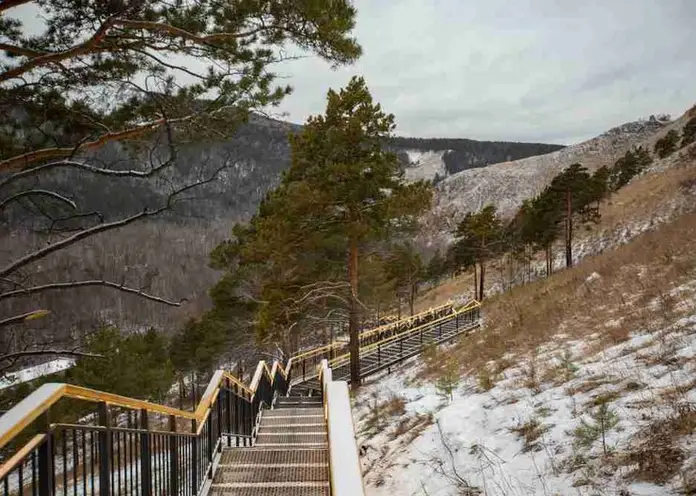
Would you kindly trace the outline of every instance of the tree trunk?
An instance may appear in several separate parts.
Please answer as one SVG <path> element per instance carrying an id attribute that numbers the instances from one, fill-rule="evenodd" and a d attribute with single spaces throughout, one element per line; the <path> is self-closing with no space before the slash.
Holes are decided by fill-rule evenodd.
<path id="1" fill-rule="evenodd" d="M 480 270 L 479 291 L 479 301 L 483 301 L 484 297 L 484 284 L 485 270 L 485 266 L 483 262 L 481 262 L 480 265 Z"/>
<path id="2" fill-rule="evenodd" d="M 566 197 L 566 211 L 565 234 L 565 247 L 566 263 L 566 267 L 572 267 L 573 263 L 572 256 L 572 201 L 571 192 L 567 190 Z"/>
<path id="3" fill-rule="evenodd" d="M 478 289 L 478 277 L 477 266 L 474 262 L 474 298 L 475 300 L 479 300 Z"/>
<path id="4" fill-rule="evenodd" d="M 550 245 L 546 247 L 546 276 L 548 277 L 551 275 L 552 271 L 553 260 L 552 259 L 552 246 Z"/>
<path id="5" fill-rule="evenodd" d="M 416 293 L 417 289 L 416 284 L 417 283 L 411 282 L 410 286 L 409 297 L 409 303 L 410 315 L 413 316 L 414 314 L 414 306 Z"/>
<path id="6" fill-rule="evenodd" d="M 349 315 L 349 337 L 351 390 L 357 390 L 360 384 L 359 340 L 359 317 L 360 309 L 357 301 L 358 289 L 358 244 L 357 239 L 351 238 L 350 242 L 348 268 L 348 272 L 351 290 L 350 308 Z"/>

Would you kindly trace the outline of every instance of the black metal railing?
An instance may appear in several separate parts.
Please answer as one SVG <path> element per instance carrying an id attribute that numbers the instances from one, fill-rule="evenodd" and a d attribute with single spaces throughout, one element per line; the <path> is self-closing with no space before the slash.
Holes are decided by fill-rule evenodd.
<path id="1" fill-rule="evenodd" d="M 255 438 L 259 415 L 262 409 L 271 406 L 276 396 L 287 393 L 289 377 L 283 368 L 276 365 L 270 370 L 261 362 L 250 387 L 246 387 L 234 378 L 221 372 L 215 374 L 195 413 L 183 411 L 77 387 L 58 384 L 46 384 L 19 404 L 0 419 L 0 440 L 3 450 L 3 458 L 0 470 L 0 492 L 4 495 L 61 495 L 65 496 L 110 495 L 197 495 L 213 474 L 213 462 L 223 447 L 251 446 Z M 80 410 L 80 422 L 52 422 L 51 414 L 62 413 L 57 398 L 89 401 Z"/>

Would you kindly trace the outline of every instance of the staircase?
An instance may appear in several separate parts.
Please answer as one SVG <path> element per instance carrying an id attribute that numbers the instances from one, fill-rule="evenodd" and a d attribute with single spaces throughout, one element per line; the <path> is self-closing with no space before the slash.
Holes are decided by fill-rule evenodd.
<path id="1" fill-rule="evenodd" d="M 330 496 L 327 428 L 321 396 L 306 396 L 303 388 L 291 391 L 291 395 L 278 398 L 273 410 L 265 410 L 262 414 L 255 445 L 250 448 L 230 448 L 224 449 L 208 495 L 213 496 Z"/>

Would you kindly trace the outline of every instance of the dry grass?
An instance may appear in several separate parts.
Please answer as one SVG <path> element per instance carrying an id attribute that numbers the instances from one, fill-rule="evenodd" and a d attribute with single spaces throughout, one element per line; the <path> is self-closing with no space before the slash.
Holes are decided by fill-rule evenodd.
<path id="1" fill-rule="evenodd" d="M 537 419 L 533 418 L 523 424 L 513 428 L 509 428 L 510 432 L 517 434 L 523 441 L 523 452 L 537 451 L 541 451 L 543 448 L 538 442 L 542 436 L 549 428 L 549 426 L 545 426 Z"/>
<path id="2" fill-rule="evenodd" d="M 670 294 L 675 287 L 696 278 L 696 251 L 692 249 L 696 236 L 696 214 L 684 214 L 674 221 L 638 236 L 630 242 L 611 251 L 585 259 L 574 268 L 558 272 L 550 278 L 517 287 L 506 293 L 496 295 L 484 302 L 485 331 L 458 343 L 454 352 L 462 363 L 477 370 L 492 360 L 501 360 L 510 349 L 520 355 L 531 352 L 557 335 L 560 328 L 568 338 L 587 338 L 594 333 L 600 333 L 600 348 L 627 340 L 630 330 L 653 332 L 671 323 L 690 309 L 681 302 L 688 294 L 681 294 L 679 300 Z M 585 281 L 594 271 L 601 276 L 590 284 Z M 617 325 L 606 326 L 610 321 L 618 321 Z"/>
<path id="3" fill-rule="evenodd" d="M 636 466 L 631 475 L 632 479 L 660 484 L 664 484 L 669 481 L 680 472 L 681 465 L 688 454 L 678 447 L 678 440 L 683 437 L 692 434 L 696 428 L 696 410 L 690 405 L 683 405 L 674 415 L 654 423 L 638 434 L 639 445 L 627 454 L 625 463 Z"/>
<path id="4" fill-rule="evenodd" d="M 391 434 L 391 439 L 395 439 L 404 436 L 403 444 L 407 444 L 420 435 L 428 426 L 432 425 L 434 418 L 431 412 L 426 414 L 417 414 L 414 416 L 408 416 L 401 419 L 397 424 L 394 430 Z"/>

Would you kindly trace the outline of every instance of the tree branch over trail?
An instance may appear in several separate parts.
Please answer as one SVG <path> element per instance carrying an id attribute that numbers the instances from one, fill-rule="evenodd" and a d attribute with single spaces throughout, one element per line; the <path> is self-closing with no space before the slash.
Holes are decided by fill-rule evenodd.
<path id="1" fill-rule="evenodd" d="M 29 295 L 47 291 L 74 288 L 96 286 L 101 286 L 115 289 L 124 292 L 134 294 L 145 299 L 171 306 L 179 307 L 184 299 L 179 302 L 168 300 L 164 298 L 148 294 L 139 289 L 129 287 L 112 281 L 100 280 L 86 280 L 84 281 L 74 281 L 58 283 L 53 283 L 0 293 L 0 300 L 4 299 Z"/>

